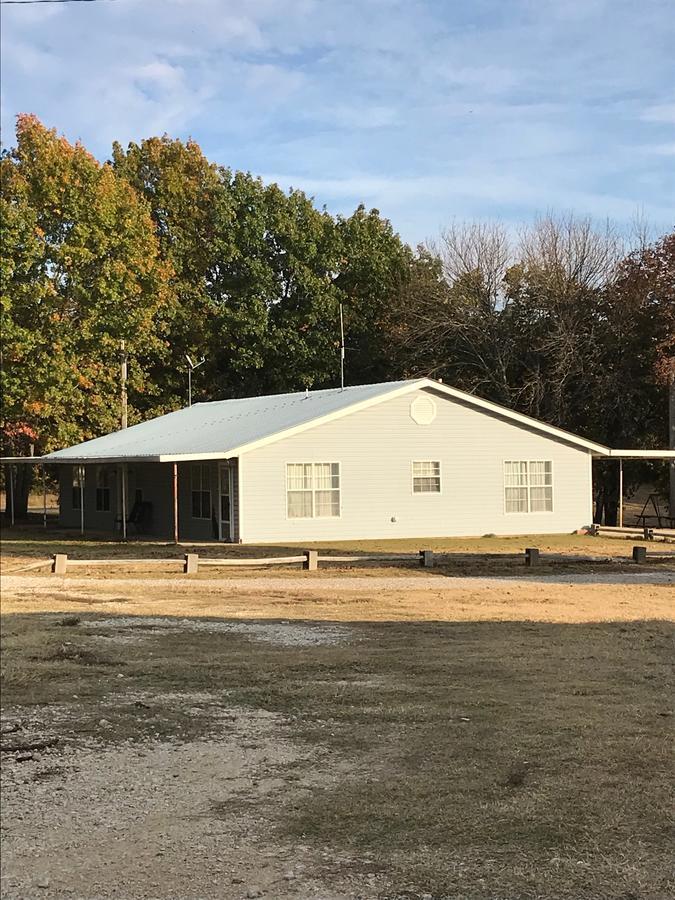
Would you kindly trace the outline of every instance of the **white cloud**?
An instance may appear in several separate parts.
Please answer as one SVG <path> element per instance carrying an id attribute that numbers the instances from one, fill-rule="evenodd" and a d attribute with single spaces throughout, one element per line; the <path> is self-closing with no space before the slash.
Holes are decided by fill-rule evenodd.
<path id="1" fill-rule="evenodd" d="M 29 110 L 104 158 L 114 138 L 123 142 L 162 132 L 194 137 L 216 162 L 257 172 L 277 172 L 279 182 L 304 188 L 336 210 L 348 211 L 361 200 L 378 207 L 412 240 L 425 237 L 450 216 L 493 215 L 511 219 L 556 206 L 602 215 L 631 216 L 636 204 L 669 226 L 675 201 L 670 170 L 673 144 L 663 130 L 675 121 L 675 104 L 664 88 L 675 80 L 672 50 L 675 40 L 672 0 L 652 0 L 636 11 L 632 0 L 482 0 L 473 4 L 452 4 L 437 0 L 237 0 L 125 0 L 119 3 L 3 6 L 3 124 L 6 141 L 16 112 Z"/>
<path id="2" fill-rule="evenodd" d="M 646 148 L 647 152 L 660 156 L 675 156 L 675 142 L 670 143 L 656 144 Z"/>
<path id="3" fill-rule="evenodd" d="M 675 102 L 654 105 L 649 107 L 643 112 L 642 117 L 643 121 L 668 124 L 675 124 Z"/>

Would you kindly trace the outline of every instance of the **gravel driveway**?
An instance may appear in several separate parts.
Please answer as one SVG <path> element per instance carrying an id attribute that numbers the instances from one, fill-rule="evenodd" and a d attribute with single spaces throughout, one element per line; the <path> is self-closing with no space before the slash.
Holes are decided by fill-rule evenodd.
<path id="1" fill-rule="evenodd" d="M 320 593 L 342 591 L 376 593 L 380 591 L 431 590 L 439 592 L 495 590 L 509 586 L 528 585 L 637 585 L 644 584 L 675 585 L 675 572 L 652 570 L 632 573 L 595 573 L 498 577 L 448 576 L 443 575 L 389 576 L 305 575 L 294 577 L 254 576 L 197 580 L 154 578 L 149 580 L 153 589 L 182 590 L 189 584 L 191 592 L 212 591 L 220 587 L 227 591 L 240 590 L 249 593 L 283 591 Z M 40 577 L 7 575 L 0 578 L 0 590 L 9 592 L 28 589 L 34 594 L 48 595 L 66 588 L 76 590 L 111 589 L 111 580 L 93 577 L 80 578 L 66 577 Z M 141 581 L 131 578 L 114 578 L 114 585 L 117 589 L 126 587 L 138 589 Z"/>

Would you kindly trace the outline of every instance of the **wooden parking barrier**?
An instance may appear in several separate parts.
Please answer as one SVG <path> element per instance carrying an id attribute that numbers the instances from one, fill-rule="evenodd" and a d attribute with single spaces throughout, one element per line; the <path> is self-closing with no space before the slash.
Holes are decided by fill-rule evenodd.
<path id="1" fill-rule="evenodd" d="M 66 573 L 68 558 L 67 554 L 60 554 L 56 553 L 53 558 L 52 569 L 52 573 L 58 575 L 65 575 Z"/>
<path id="2" fill-rule="evenodd" d="M 251 566 L 255 567 L 269 565 L 280 565 L 296 563 L 304 563 L 306 559 L 305 555 L 300 556 L 278 557 L 240 558 L 199 558 L 199 566 L 214 567 L 242 567 Z"/>
<path id="3" fill-rule="evenodd" d="M 187 553 L 185 556 L 184 568 L 183 570 L 185 574 L 195 574 L 198 572 L 199 562 L 199 555 L 196 553 Z"/>
<path id="4" fill-rule="evenodd" d="M 657 528 L 650 526 L 623 526 L 625 527 L 593 525 L 588 530 L 589 535 L 596 536 L 606 536 L 619 535 L 632 536 L 636 538 L 651 541 L 657 539 L 661 539 L 668 542 L 675 542 L 675 529 Z"/>
<path id="5" fill-rule="evenodd" d="M 634 564 L 646 564 L 647 560 L 647 548 L 642 546 L 633 546 L 632 557 Z"/>
<path id="6" fill-rule="evenodd" d="M 534 567 L 538 565 L 540 561 L 540 552 L 538 548 L 526 548 L 525 553 L 525 565 L 528 567 Z"/>
<path id="7" fill-rule="evenodd" d="M 303 570 L 313 571 L 318 569 L 318 550 L 305 550 L 304 555 Z"/>

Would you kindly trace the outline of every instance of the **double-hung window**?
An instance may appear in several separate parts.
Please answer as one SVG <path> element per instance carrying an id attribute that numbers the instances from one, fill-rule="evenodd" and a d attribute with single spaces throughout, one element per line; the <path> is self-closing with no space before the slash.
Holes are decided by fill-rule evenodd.
<path id="1" fill-rule="evenodd" d="M 441 482 L 440 461 L 414 461 L 412 465 L 413 485 L 413 493 L 441 493 Z"/>
<path id="2" fill-rule="evenodd" d="M 287 518 L 311 518 L 340 517 L 340 463 L 288 463 L 286 467 Z"/>
<path id="3" fill-rule="evenodd" d="M 96 511 L 101 511 L 106 512 L 110 511 L 111 506 L 110 493 L 110 471 L 106 468 L 102 466 L 97 468 L 96 481 L 96 490 L 95 507 Z"/>
<path id="4" fill-rule="evenodd" d="M 211 519 L 211 501 L 210 468 L 208 464 L 193 464 L 191 467 L 191 511 L 193 519 Z"/>
<path id="5" fill-rule="evenodd" d="M 552 462 L 540 460 L 531 461 L 505 461 L 504 469 L 505 512 L 510 513 L 547 512 L 553 511 L 553 487 Z"/>

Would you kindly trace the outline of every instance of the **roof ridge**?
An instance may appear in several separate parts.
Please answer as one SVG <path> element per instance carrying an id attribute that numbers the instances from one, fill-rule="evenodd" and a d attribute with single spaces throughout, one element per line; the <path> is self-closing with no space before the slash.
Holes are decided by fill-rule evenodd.
<path id="1" fill-rule="evenodd" d="M 278 400 L 284 397 L 295 397 L 308 394 L 309 396 L 330 393 L 339 393 L 366 388 L 389 386 L 397 386 L 427 380 L 422 376 L 417 378 L 367 383 L 355 385 L 348 385 L 344 387 L 324 388 L 306 391 L 303 389 L 272 394 L 265 394 L 242 397 L 232 397 L 193 403 L 193 406 L 202 406 L 220 403 L 233 402 L 238 402 L 267 399 Z"/>

